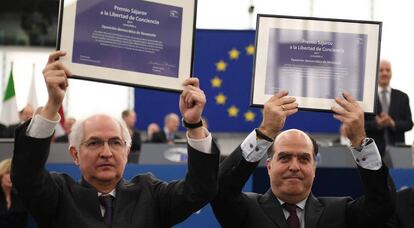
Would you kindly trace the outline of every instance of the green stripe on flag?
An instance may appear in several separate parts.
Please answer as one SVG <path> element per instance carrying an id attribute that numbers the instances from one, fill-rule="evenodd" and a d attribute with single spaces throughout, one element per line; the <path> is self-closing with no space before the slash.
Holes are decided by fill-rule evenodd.
<path id="1" fill-rule="evenodd" d="M 6 89 L 3 100 L 3 103 L 12 98 L 15 96 L 14 82 L 13 77 L 13 70 L 11 69 L 9 78 Z"/>

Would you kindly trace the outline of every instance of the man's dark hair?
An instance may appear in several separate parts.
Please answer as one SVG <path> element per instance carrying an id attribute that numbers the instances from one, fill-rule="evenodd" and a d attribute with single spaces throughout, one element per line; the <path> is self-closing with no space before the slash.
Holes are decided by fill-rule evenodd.
<path id="1" fill-rule="evenodd" d="M 125 110 L 121 113 L 122 118 L 126 118 L 128 115 L 129 117 L 129 115 L 131 112 L 131 110 L 129 109 Z"/>
<path id="2" fill-rule="evenodd" d="M 315 139 L 309 134 L 305 132 L 304 132 L 310 139 L 312 143 L 313 147 L 314 160 L 315 158 L 315 161 L 318 153 L 319 147 Z M 274 145 L 272 144 L 271 148 L 270 146 L 267 152 L 268 158 L 272 158 L 274 154 L 273 147 Z"/>

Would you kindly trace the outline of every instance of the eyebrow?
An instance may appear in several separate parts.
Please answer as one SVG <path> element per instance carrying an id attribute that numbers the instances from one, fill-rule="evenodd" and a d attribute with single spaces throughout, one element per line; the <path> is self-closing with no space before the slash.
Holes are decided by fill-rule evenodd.
<path id="1" fill-rule="evenodd" d="M 281 151 L 283 152 L 279 152 L 277 156 L 279 158 L 285 156 L 293 156 L 293 153 L 291 152 L 287 152 Z M 311 155 L 309 153 L 305 152 L 301 152 L 297 153 L 297 156 L 302 156 L 311 157 Z"/>

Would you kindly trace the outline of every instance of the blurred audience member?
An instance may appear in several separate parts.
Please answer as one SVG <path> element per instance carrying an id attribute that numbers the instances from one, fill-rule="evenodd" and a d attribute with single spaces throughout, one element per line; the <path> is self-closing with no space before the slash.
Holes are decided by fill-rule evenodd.
<path id="1" fill-rule="evenodd" d="M 71 131 L 73 125 L 75 124 L 76 120 L 75 118 L 70 117 L 65 119 L 64 126 L 63 125 L 65 133 L 65 134 L 56 138 L 55 141 L 56 142 L 69 142 L 68 137 Z"/>
<path id="2" fill-rule="evenodd" d="M 17 126 L 18 126 L 25 121 L 29 119 L 33 116 L 34 111 L 32 106 L 29 104 L 28 104 L 20 111 L 19 112 L 19 117 L 20 123 L 15 124 L 8 126 L 8 127 L 4 135 L 5 138 L 14 138 L 15 130 Z"/>
<path id="3" fill-rule="evenodd" d="M 376 116 L 366 115 L 365 125 L 367 136 L 373 138 L 377 144 L 382 157 L 389 156 L 386 148 L 390 145 L 405 144 L 405 132 L 411 130 L 413 126 L 413 124 L 409 102 L 409 98 L 407 94 L 399 90 L 390 87 L 390 83 L 392 75 L 391 63 L 387 60 L 381 60 L 380 65 L 378 83 L 378 97 L 375 112 Z"/>
<path id="4" fill-rule="evenodd" d="M 154 134 L 160 131 L 160 128 L 158 124 L 153 122 L 154 123 L 150 123 L 147 128 L 147 137 L 146 142 L 151 142 L 153 135 Z"/>
<path id="5" fill-rule="evenodd" d="M 126 124 L 129 130 L 132 140 L 131 149 L 129 150 L 133 153 L 136 152 L 140 152 L 141 148 L 141 137 L 139 131 L 135 129 L 135 126 L 137 119 L 135 111 L 131 110 L 124 110 L 122 113 L 122 118 Z"/>
<path id="6" fill-rule="evenodd" d="M 151 142 L 158 143 L 166 143 L 173 144 L 175 139 L 181 139 L 181 137 L 177 135 L 177 131 L 179 126 L 179 118 L 177 114 L 173 113 L 170 113 L 165 116 L 164 121 L 164 126 L 163 130 L 158 132 L 158 133 L 153 134 L 153 136 Z"/>
<path id="7" fill-rule="evenodd" d="M 6 137 L 7 127 L 4 125 L 0 123 L 0 138 L 5 138 Z"/>
<path id="8" fill-rule="evenodd" d="M 341 124 L 339 130 L 339 138 L 335 139 L 333 142 L 334 145 L 339 145 L 350 146 L 350 142 L 348 138 L 346 136 L 346 132 L 345 125 L 343 124 Z"/>
<path id="9" fill-rule="evenodd" d="M 0 228 L 22 228 L 26 226 L 28 219 L 28 214 L 17 195 L 16 191 L 12 187 L 12 183 L 10 177 L 11 163 L 11 159 L 4 159 L 0 164 L 0 177 L 1 181 L 0 196 Z"/>

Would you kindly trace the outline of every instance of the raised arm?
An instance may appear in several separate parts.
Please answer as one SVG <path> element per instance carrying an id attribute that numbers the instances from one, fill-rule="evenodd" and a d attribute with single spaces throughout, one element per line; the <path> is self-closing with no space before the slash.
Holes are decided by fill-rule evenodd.
<path id="1" fill-rule="evenodd" d="M 366 137 L 364 127 L 364 112 L 356 100 L 348 93 L 344 93 L 344 98 L 337 98 L 336 101 L 338 105 L 331 108 L 335 112 L 334 117 L 339 120 L 345 125 L 346 135 L 351 140 L 351 151 L 357 164 L 365 193 L 363 197 L 349 203 L 347 209 L 347 219 L 348 227 L 376 227 L 387 220 L 394 213 L 394 207 L 395 191 L 390 177 L 389 176 L 387 167 L 382 162 L 376 144 L 372 139 Z"/>
<path id="2" fill-rule="evenodd" d="M 47 224 L 47 219 L 51 217 L 56 210 L 58 202 L 58 189 L 49 172 L 44 168 L 48 157 L 51 137 L 53 133 L 54 127 L 60 118 L 58 112 L 58 110 L 63 100 L 67 86 L 67 76 L 72 75 L 58 59 L 66 54 L 60 50 L 50 55 L 46 66 L 43 72 L 48 92 L 49 98 L 45 107 L 35 113 L 34 118 L 24 124 L 16 130 L 16 134 L 11 177 L 14 185 L 23 201 L 35 219 L 42 224 Z"/>
<path id="3" fill-rule="evenodd" d="M 206 102 L 206 98 L 203 91 L 199 87 L 199 80 L 196 78 L 190 78 L 183 83 L 184 89 L 180 97 L 179 105 L 184 124 L 187 128 L 188 152 L 188 171 L 184 180 L 168 183 L 159 183 L 155 193 L 162 209 L 163 218 L 165 218 L 164 225 L 170 227 L 182 221 L 192 214 L 200 209 L 213 199 L 217 192 L 217 178 L 219 155 L 219 151 L 216 145 L 212 141 L 212 137 L 208 130 L 202 127 L 201 122 L 201 116 Z"/>
<path id="4" fill-rule="evenodd" d="M 288 96 L 288 92 L 279 92 L 273 96 L 264 104 L 263 115 L 263 119 L 259 127 L 250 133 L 238 148 L 227 158 L 220 164 L 219 175 L 219 191 L 215 199 L 211 202 L 215 214 L 220 223 L 224 227 L 241 227 L 248 211 L 248 207 L 245 201 L 247 199 L 242 192 L 243 187 L 261 159 L 265 156 L 267 151 L 272 145 L 274 139 L 284 126 L 287 117 L 297 112 L 297 104 L 295 98 Z"/>

